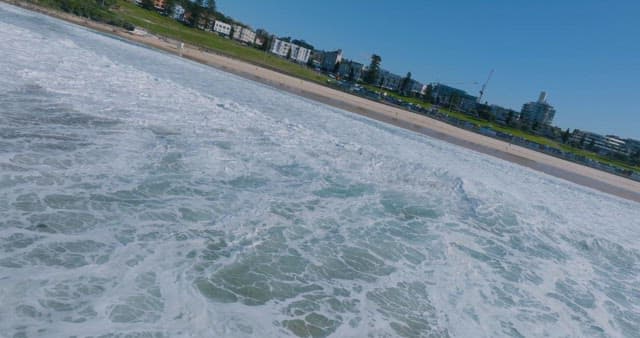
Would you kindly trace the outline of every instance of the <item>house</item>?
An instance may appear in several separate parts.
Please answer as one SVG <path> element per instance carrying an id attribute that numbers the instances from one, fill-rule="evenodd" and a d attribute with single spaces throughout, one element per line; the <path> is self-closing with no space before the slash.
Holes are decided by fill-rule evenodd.
<path id="1" fill-rule="evenodd" d="M 230 25 L 219 20 L 215 20 L 213 27 L 213 31 L 221 35 L 225 36 L 229 36 L 231 32 L 231 25 Z"/>
<path id="2" fill-rule="evenodd" d="M 197 28 L 199 29 L 207 31 L 213 31 L 214 21 L 215 23 L 215 17 L 212 15 L 201 15 L 198 17 Z M 192 20 L 192 13 L 187 11 L 184 15 L 184 20 L 188 22 Z"/>
<path id="3" fill-rule="evenodd" d="M 156 10 L 160 11 L 164 11 L 166 8 L 166 0 L 153 0 L 153 5 Z M 134 1 L 138 6 L 142 5 L 143 1 L 141 0 L 136 0 Z"/>
<path id="4" fill-rule="evenodd" d="M 160 11 L 164 11 L 166 7 L 166 0 L 154 0 L 154 7 L 155 9 Z"/>
<path id="5" fill-rule="evenodd" d="M 254 44 L 254 43 L 256 39 L 256 33 L 250 29 L 246 27 L 244 27 L 240 25 L 233 25 L 233 39 L 237 40 L 244 43 L 250 44 Z"/>

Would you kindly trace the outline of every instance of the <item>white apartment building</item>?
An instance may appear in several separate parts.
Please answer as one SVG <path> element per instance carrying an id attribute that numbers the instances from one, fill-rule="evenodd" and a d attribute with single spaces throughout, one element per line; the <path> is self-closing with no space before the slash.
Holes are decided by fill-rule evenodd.
<path id="1" fill-rule="evenodd" d="M 531 123 L 536 122 L 540 124 L 546 125 L 550 125 L 554 118 L 556 111 L 551 105 L 546 102 L 546 92 L 542 91 L 540 94 L 538 101 L 534 102 L 525 103 L 521 110 L 521 115 L 522 119 Z"/>
<path id="2" fill-rule="evenodd" d="M 274 39 L 270 50 L 271 52 L 272 53 L 286 58 L 291 48 L 291 43 L 277 39 Z"/>
<path id="3" fill-rule="evenodd" d="M 308 49 L 297 45 L 295 44 L 291 44 L 291 52 L 290 59 L 300 63 L 307 63 L 311 55 L 311 50 Z"/>
<path id="4" fill-rule="evenodd" d="M 234 25 L 233 28 L 233 39 L 240 41 L 245 43 L 252 44 L 255 42 L 256 37 L 256 33 L 250 29 L 249 28 L 238 25 Z"/>
<path id="5" fill-rule="evenodd" d="M 296 62 L 303 63 L 307 63 L 311 55 L 311 50 L 297 45 L 292 43 L 277 39 L 274 39 L 271 49 L 270 48 L 271 53 L 290 59 Z"/>
<path id="6" fill-rule="evenodd" d="M 231 25 L 228 24 L 218 20 L 216 20 L 214 24 L 213 31 L 219 33 L 219 34 L 229 36 L 231 31 Z"/>

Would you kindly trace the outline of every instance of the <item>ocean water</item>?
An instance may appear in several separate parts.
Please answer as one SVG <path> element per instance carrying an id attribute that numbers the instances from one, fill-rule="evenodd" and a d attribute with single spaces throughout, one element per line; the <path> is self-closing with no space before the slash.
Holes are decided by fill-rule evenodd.
<path id="1" fill-rule="evenodd" d="M 640 205 L 582 187 L 493 158 L 335 109 L 172 56 L 0 4 L 0 337 L 273 337 L 277 336 L 396 337 L 640 337 Z"/>

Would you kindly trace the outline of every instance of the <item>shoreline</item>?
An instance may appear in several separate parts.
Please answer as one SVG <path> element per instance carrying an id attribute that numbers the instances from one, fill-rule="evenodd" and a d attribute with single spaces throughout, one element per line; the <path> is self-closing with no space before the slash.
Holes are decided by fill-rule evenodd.
<path id="1" fill-rule="evenodd" d="M 459 128 L 434 119 L 382 103 L 370 100 L 288 75 L 257 65 L 235 59 L 185 43 L 182 52 L 177 48 L 179 41 L 149 34 L 138 35 L 121 28 L 97 22 L 81 17 L 17 0 L 0 0 L 5 3 L 52 17 L 149 47 L 186 58 L 244 78 L 265 84 L 281 90 L 341 109 L 415 132 L 519 165 L 580 185 L 635 202 L 640 203 L 640 183 L 626 178 L 558 158 Z"/>

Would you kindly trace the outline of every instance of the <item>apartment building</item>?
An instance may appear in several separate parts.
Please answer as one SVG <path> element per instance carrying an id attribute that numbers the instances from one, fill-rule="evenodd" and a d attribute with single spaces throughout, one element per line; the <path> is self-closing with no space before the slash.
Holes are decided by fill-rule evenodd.
<path id="1" fill-rule="evenodd" d="M 213 27 L 213 31 L 221 35 L 228 36 L 230 35 L 232 26 L 219 20 L 215 20 Z"/>

